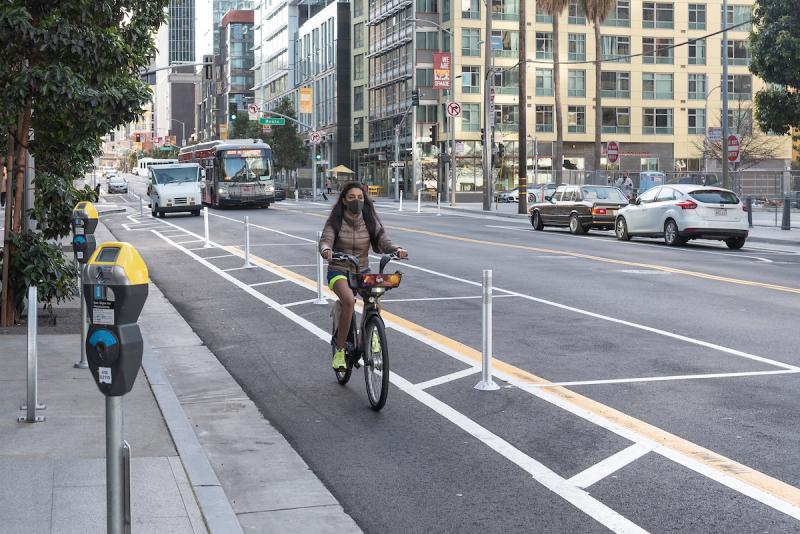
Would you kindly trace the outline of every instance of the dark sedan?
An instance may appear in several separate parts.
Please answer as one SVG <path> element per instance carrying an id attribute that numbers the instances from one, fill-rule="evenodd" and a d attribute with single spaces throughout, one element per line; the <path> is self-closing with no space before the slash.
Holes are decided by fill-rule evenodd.
<path id="1" fill-rule="evenodd" d="M 614 229 L 616 216 L 619 209 L 628 205 L 628 201 L 620 189 L 610 186 L 589 185 L 583 186 L 563 185 L 558 187 L 551 196 L 545 197 L 545 201 L 532 205 L 529 210 L 529 215 L 531 223 L 535 230 L 541 230 L 546 226 L 568 227 L 573 234 L 583 234 L 591 229 L 610 230 Z"/>

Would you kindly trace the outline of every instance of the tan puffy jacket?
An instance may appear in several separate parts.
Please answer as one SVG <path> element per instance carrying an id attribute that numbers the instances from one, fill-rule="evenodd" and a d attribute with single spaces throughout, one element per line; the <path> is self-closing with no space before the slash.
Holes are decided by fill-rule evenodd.
<path id="1" fill-rule="evenodd" d="M 319 244 L 319 250 L 320 254 L 329 249 L 336 252 L 356 256 L 359 260 L 361 272 L 369 267 L 368 255 L 371 244 L 368 230 L 362 215 L 354 215 L 345 209 L 341 228 L 337 237 L 334 227 L 329 223 L 325 224 Z M 379 249 L 374 251 L 378 253 L 390 253 L 395 251 L 398 247 L 389 239 L 380 222 L 376 220 L 376 230 L 379 236 L 377 244 Z M 348 262 L 335 261 L 331 264 L 333 269 L 345 272 L 354 272 L 353 266 Z"/>

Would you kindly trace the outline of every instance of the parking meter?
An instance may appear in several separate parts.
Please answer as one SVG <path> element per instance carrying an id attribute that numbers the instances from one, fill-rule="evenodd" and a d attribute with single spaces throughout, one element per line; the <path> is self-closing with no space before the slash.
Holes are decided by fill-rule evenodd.
<path id="1" fill-rule="evenodd" d="M 85 264 L 91 256 L 96 247 L 96 241 L 93 235 L 98 223 L 98 213 L 93 203 L 86 201 L 82 201 L 77 204 L 73 210 L 72 215 L 72 224 L 73 236 L 72 245 L 76 260 L 81 264 Z"/>
<path id="2" fill-rule="evenodd" d="M 83 274 L 84 298 L 89 311 L 90 325 L 85 344 L 89 367 L 98 387 L 103 394 L 110 397 L 121 396 L 131 391 L 141 363 L 143 347 L 141 334 L 137 322 L 147 297 L 149 278 L 147 267 L 136 249 L 128 243 L 116 242 L 107 242 L 100 245 L 89 259 Z"/>

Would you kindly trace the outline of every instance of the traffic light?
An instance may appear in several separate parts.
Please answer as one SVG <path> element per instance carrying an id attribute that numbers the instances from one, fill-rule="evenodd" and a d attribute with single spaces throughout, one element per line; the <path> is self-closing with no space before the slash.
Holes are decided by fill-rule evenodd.
<path id="1" fill-rule="evenodd" d="M 430 126 L 429 131 L 431 142 L 434 146 L 438 144 L 437 142 L 438 140 L 438 124 L 435 124 Z"/>
<path id="2" fill-rule="evenodd" d="M 417 89 L 413 89 L 412 92 L 412 106 L 419 106 L 420 102 L 419 95 L 419 90 Z"/>
<path id="3" fill-rule="evenodd" d="M 238 104 L 235 102 L 233 102 L 229 104 L 229 110 L 230 120 L 235 122 L 237 114 L 238 110 Z"/>
<path id="4" fill-rule="evenodd" d="M 213 81 L 214 64 L 213 66 L 214 55 L 203 55 L 203 64 L 204 80 L 209 81 Z"/>
<path id="5" fill-rule="evenodd" d="M 315 155 L 316 159 L 317 162 L 321 161 L 322 156 L 320 155 L 322 154 L 318 153 Z"/>
<path id="6" fill-rule="evenodd" d="M 505 147 L 503 143 L 499 143 L 498 146 L 498 160 L 501 161 L 503 160 L 505 153 Z"/>
<path id="7" fill-rule="evenodd" d="M 134 135 L 134 139 L 136 143 L 138 143 L 142 142 L 142 134 L 137 133 L 135 134 Z"/>

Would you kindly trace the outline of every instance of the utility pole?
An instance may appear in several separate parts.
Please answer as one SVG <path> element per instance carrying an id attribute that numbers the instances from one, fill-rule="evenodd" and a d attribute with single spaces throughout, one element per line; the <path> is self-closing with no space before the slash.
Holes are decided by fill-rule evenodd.
<path id="1" fill-rule="evenodd" d="M 492 198 L 492 156 L 493 130 L 491 126 L 490 107 L 491 80 L 492 70 L 491 53 L 492 55 L 491 43 L 492 25 L 491 4 L 491 0 L 486 0 L 484 13 L 485 19 L 484 52 L 484 69 L 485 73 L 484 96 L 484 140 L 482 149 L 484 171 L 483 176 L 484 180 L 483 210 L 488 212 L 491 208 Z"/>
<path id="2" fill-rule="evenodd" d="M 728 15 L 728 0 L 723 0 L 723 9 L 722 24 L 723 34 L 722 47 L 723 51 L 722 56 L 722 81 L 721 85 L 722 103 L 722 115 L 721 119 L 722 135 L 721 164 L 722 162 L 722 179 L 724 188 L 731 189 L 729 174 L 727 154 L 727 147 L 729 131 L 728 114 L 728 100 L 729 96 L 728 85 L 728 47 L 729 43 L 728 38 L 728 25 L 727 21 Z"/>
<path id="3" fill-rule="evenodd" d="M 518 214 L 527 214 L 527 202 L 528 198 L 527 189 L 527 83 L 527 66 L 526 25 L 527 21 L 526 10 L 527 1 L 523 0 L 519 5 L 520 10 L 519 17 L 519 70 L 518 93 L 519 109 L 518 160 Z"/>
<path id="4" fill-rule="evenodd" d="M 449 183 L 450 203 L 451 207 L 456 205 L 456 173 L 455 126 L 456 122 L 455 117 L 449 116 L 450 151 L 449 168 L 449 172 L 450 178 Z M 455 45 L 453 32 L 442 29 L 442 38 L 444 39 L 445 32 L 449 36 L 450 70 L 450 100 L 456 103 L 455 82 L 455 73 L 454 60 L 455 56 L 454 49 Z M 445 184 L 445 191 L 449 187 Z M 441 200 L 446 200 L 446 196 L 445 198 Z"/>

